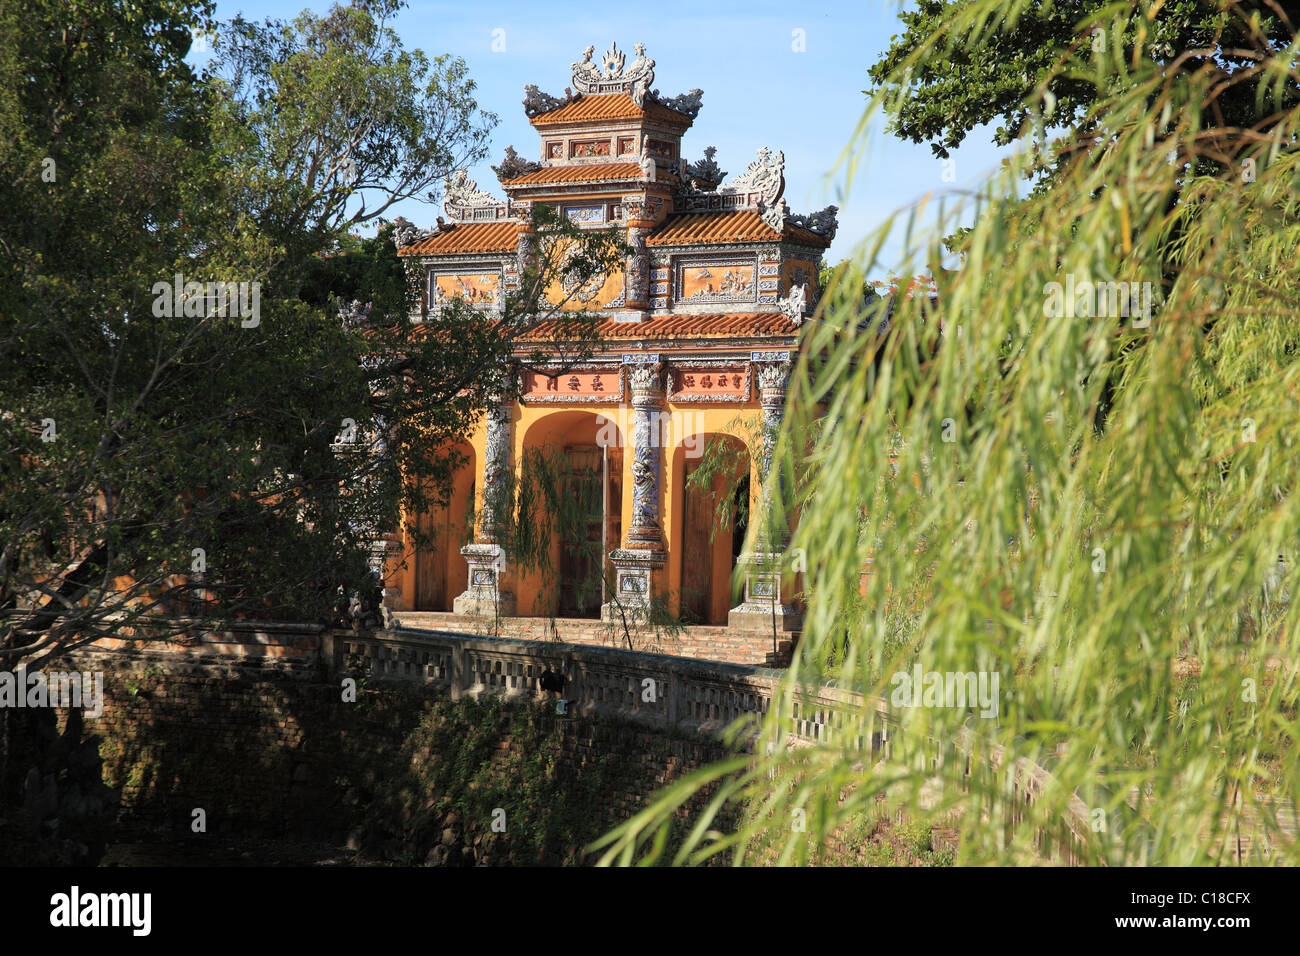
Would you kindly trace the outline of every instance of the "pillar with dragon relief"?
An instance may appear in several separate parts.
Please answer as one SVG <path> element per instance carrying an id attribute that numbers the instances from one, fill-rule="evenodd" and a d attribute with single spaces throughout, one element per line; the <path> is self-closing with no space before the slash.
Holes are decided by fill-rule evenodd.
<path id="1" fill-rule="evenodd" d="M 507 588 L 503 579 L 506 569 L 505 552 L 495 538 L 501 509 L 509 506 L 505 498 L 509 482 L 511 434 L 511 405 L 494 399 L 486 410 L 485 452 L 482 473 L 482 505 L 480 526 L 474 542 L 459 549 L 468 563 L 468 581 L 466 590 L 454 599 L 453 610 L 458 615 L 487 617 L 512 616 L 516 613 L 515 597 Z"/>
<path id="2" fill-rule="evenodd" d="M 759 387 L 760 406 L 762 410 L 762 456 L 759 463 L 760 491 L 758 513 L 761 524 L 758 538 L 759 550 L 742 555 L 738 563 L 744 570 L 745 581 L 743 602 L 729 612 L 728 625 L 738 630 L 788 632 L 798 630 L 802 624 L 801 615 L 793 605 L 783 600 L 782 585 L 783 552 L 789 540 L 789 532 L 783 523 L 782 510 L 771 507 L 771 497 L 779 492 L 780 475 L 772 472 L 773 457 L 783 418 L 791 365 L 791 354 L 786 351 L 754 352 L 751 356 Z"/>
<path id="3" fill-rule="evenodd" d="M 633 492 L 632 516 L 625 546 L 610 553 L 610 560 L 614 568 L 614 590 L 602 608 L 602 620 L 618 620 L 624 616 L 636 618 L 646 612 L 654 598 L 655 579 L 666 562 L 661 514 L 661 488 L 663 436 L 662 419 L 665 403 L 664 370 L 656 355 L 625 358 L 629 365 L 629 381 L 634 418 L 631 469 Z"/>

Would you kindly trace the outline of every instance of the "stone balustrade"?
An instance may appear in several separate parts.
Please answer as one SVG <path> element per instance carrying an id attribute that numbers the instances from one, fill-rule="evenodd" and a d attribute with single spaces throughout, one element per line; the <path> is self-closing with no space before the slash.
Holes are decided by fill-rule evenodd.
<path id="1" fill-rule="evenodd" d="M 498 640 L 450 633 L 395 630 L 371 634 L 335 632 L 322 643 L 327 665 L 336 670 L 362 662 L 372 679 L 417 682 L 455 698 L 497 696 L 523 703 L 564 699 L 567 715 L 628 720 L 665 733 L 718 736 L 742 717 L 753 720 L 748 742 L 756 741 L 758 724 L 785 690 L 782 671 L 549 641 Z M 885 756 L 890 743 L 902 730 L 885 699 L 865 697 L 858 692 L 824 684 L 793 690 L 791 730 L 785 744 L 796 747 L 832 742 L 862 750 L 872 763 Z M 1057 786 L 1049 770 L 1023 757 L 1006 769 L 1006 747 L 986 742 L 969 726 L 953 741 L 919 738 L 919 758 L 935 772 L 948 760 L 964 761 L 963 780 L 975 774 L 1004 774 L 1012 797 L 1004 803 L 1008 831 L 1022 820 L 1025 806 L 1043 798 Z M 1040 856 L 1070 865 L 1082 861 L 1090 827 L 1088 809 L 1074 795 L 1058 825 L 1038 831 L 1035 842 Z M 540 678 L 547 670 L 565 678 L 562 692 L 541 691 Z"/>

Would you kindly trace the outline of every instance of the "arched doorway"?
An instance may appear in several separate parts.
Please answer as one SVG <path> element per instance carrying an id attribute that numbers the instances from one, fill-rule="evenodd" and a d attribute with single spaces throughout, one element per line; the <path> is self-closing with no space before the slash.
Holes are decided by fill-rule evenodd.
<path id="1" fill-rule="evenodd" d="M 454 472 L 449 493 L 417 518 L 417 526 L 424 540 L 416 542 L 413 609 L 424 611 L 451 611 L 455 596 L 464 589 L 468 566 L 459 549 L 469 539 L 476 482 L 476 462 L 473 448 L 463 440 L 453 447 L 464 456 L 463 464 Z"/>
<path id="2" fill-rule="evenodd" d="M 605 599 L 605 581 L 610 551 L 621 546 L 622 528 L 623 442 L 621 433 L 613 421 L 590 411 L 567 411 L 550 414 L 533 424 L 524 435 L 521 483 L 530 478 L 539 483 L 554 483 L 554 490 L 537 486 L 532 493 L 533 507 L 550 509 L 537 523 L 552 529 L 545 571 L 523 575 L 519 591 L 520 613 L 579 618 L 598 618 Z"/>
<path id="3" fill-rule="evenodd" d="M 676 549 L 680 563 L 680 618 L 686 624 L 725 624 L 734 601 L 732 591 L 733 572 L 744 545 L 750 502 L 750 455 L 743 441 L 728 434 L 693 435 L 675 450 L 679 482 L 675 490 L 682 515 L 680 546 Z"/>

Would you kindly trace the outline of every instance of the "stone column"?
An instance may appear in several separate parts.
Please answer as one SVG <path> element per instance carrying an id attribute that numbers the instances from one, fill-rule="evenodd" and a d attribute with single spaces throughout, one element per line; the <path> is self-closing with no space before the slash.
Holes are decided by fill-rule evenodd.
<path id="1" fill-rule="evenodd" d="M 624 219 L 628 244 L 635 251 L 627 258 L 626 267 L 624 305 L 628 312 L 619 318 L 624 321 L 640 321 L 648 318 L 650 305 L 650 259 L 646 244 L 646 239 L 655 226 L 655 212 L 647 198 L 636 196 L 626 196 L 623 200 Z"/>
<path id="2" fill-rule="evenodd" d="M 602 619 L 619 620 L 621 610 L 644 611 L 652 598 L 655 574 L 666 564 L 661 521 L 661 450 L 663 441 L 661 420 L 665 399 L 662 367 L 655 356 L 653 362 L 628 365 L 634 416 L 632 461 L 633 491 L 632 519 L 625 536 L 627 546 L 614 550 L 609 557 L 615 568 L 615 593 L 602 609 Z"/>
<path id="3" fill-rule="evenodd" d="M 508 404 L 493 400 L 486 411 L 486 436 L 481 488 L 482 522 L 475 542 L 461 548 L 460 552 L 468 561 L 468 583 L 466 591 L 453 600 L 454 614 L 470 616 L 515 616 L 516 600 L 512 592 L 504 590 L 501 579 L 506 567 L 504 550 L 496 543 L 495 534 L 501 509 L 509 506 L 504 497 L 509 484 L 509 456 L 511 441 L 510 408 Z"/>
<path id="4" fill-rule="evenodd" d="M 757 518 L 760 522 L 759 551 L 743 554 L 738 562 L 746 568 L 744 597 L 742 603 L 730 611 L 728 621 L 729 627 L 749 631 L 770 631 L 775 617 L 777 631 L 787 632 L 801 627 L 801 616 L 793 605 L 783 602 L 781 588 L 782 553 L 789 540 L 788 529 L 776 526 L 776 519 L 770 498 L 779 492 L 779 475 L 771 476 L 772 460 L 783 417 L 790 367 L 790 354 L 786 352 L 756 352 L 751 355 L 758 381 L 763 421 L 763 448 L 759 471 L 761 485 Z"/>
<path id="5" fill-rule="evenodd" d="M 395 583 L 389 583 L 396 575 L 396 566 L 402 550 L 400 535 L 397 530 L 372 527 L 359 529 L 359 534 L 367 543 L 367 567 L 379 592 L 379 605 L 371 609 L 380 616 L 384 627 L 391 627 L 391 611 L 405 609 L 400 587 Z M 355 423 L 339 433 L 331 444 L 331 450 L 337 455 L 367 455 L 377 459 L 387 455 L 386 426 L 382 417 L 376 417 L 375 429 L 358 433 Z M 351 597 L 361 602 L 363 606 L 370 605 L 372 593 L 354 593 Z M 364 314 L 359 303 L 354 303 L 349 315 L 363 322 Z M 193 575 L 200 580 L 202 575 Z"/>
<path id="6" fill-rule="evenodd" d="M 786 398 L 790 364 L 787 353 L 754 353 L 755 356 L 776 356 L 775 358 L 756 361 L 755 368 L 758 381 L 763 421 L 763 457 L 760 473 L 760 480 L 766 486 L 778 435 L 781 427 Z"/>

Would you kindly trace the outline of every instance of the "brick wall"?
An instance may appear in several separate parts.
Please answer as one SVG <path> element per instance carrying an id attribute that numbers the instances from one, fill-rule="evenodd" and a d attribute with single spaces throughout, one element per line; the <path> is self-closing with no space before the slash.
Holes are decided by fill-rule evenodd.
<path id="1" fill-rule="evenodd" d="M 87 731 L 99 737 L 105 781 L 121 794 L 119 821 L 124 839 L 177 841 L 196 847 L 205 840 L 265 838 L 344 841 L 370 859 L 443 865 L 486 863 L 577 863 L 588 861 L 581 848 L 641 807 L 656 788 L 726 755 L 717 741 L 674 736 L 610 718 L 557 718 L 552 705 L 437 699 L 425 688 L 363 682 L 356 703 L 344 702 L 340 683 L 312 664 L 249 658 L 225 660 L 164 652 L 133 656 L 84 654 L 77 666 L 105 673 L 105 707 L 101 718 L 87 721 Z M 505 836 L 491 831 L 491 809 L 503 807 L 510 825 Z M 193 833 L 194 809 L 205 811 L 206 834 Z M 472 736 L 479 750 L 461 754 Z"/>

